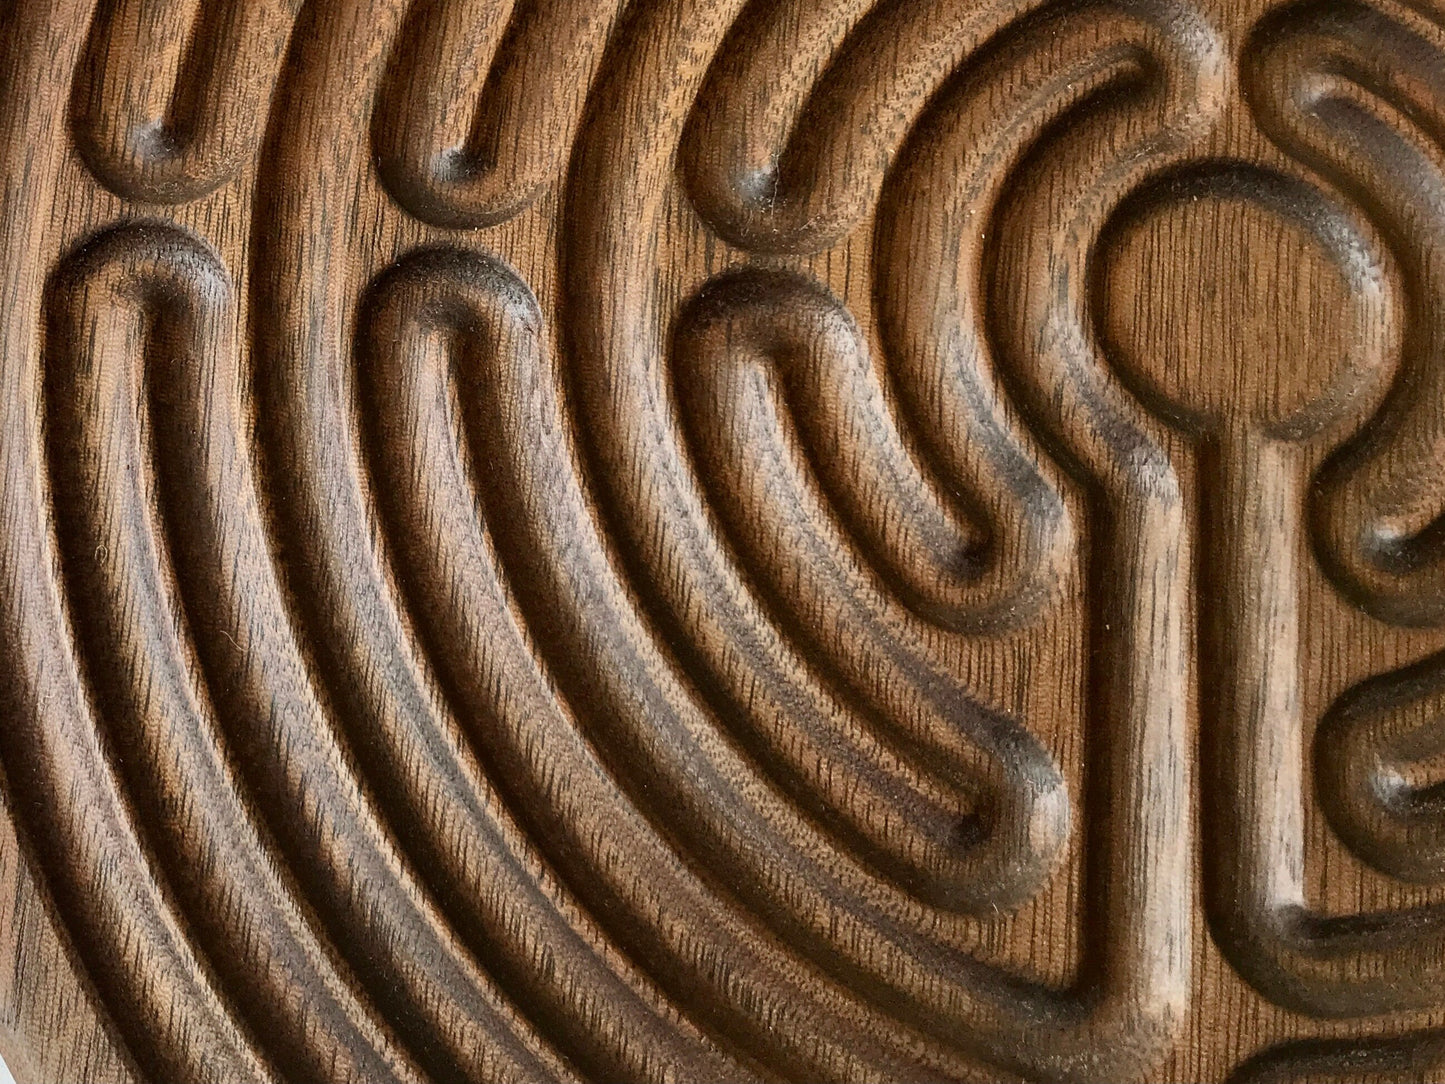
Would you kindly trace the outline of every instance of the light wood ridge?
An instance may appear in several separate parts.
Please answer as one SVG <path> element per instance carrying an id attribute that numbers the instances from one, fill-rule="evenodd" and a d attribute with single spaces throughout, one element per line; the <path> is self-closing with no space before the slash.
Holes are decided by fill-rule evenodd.
<path id="1" fill-rule="evenodd" d="M 99 7 L 72 91 L 70 110 L 76 148 L 99 178 L 120 195 L 142 202 L 178 203 L 202 197 L 235 176 L 255 152 L 264 126 L 269 95 L 285 55 L 289 29 L 302 0 L 128 0 Z"/>
<path id="2" fill-rule="evenodd" d="M 1436 1078 L 1445 1066 L 1445 607 L 1439 547 L 1444 499 L 1445 7 L 1417 0 L 0 0 L 0 1048 L 22 1079 L 201 1081 L 1398 1081 Z"/>

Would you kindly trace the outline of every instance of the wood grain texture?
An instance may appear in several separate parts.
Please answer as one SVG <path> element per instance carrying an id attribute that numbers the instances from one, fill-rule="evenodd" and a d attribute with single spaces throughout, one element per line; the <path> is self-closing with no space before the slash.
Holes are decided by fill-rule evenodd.
<path id="1" fill-rule="evenodd" d="M 1445 6 L 1435 0 L 0 0 L 0 1049 L 20 1081 L 1370 1081 L 1445 1080 Z"/>

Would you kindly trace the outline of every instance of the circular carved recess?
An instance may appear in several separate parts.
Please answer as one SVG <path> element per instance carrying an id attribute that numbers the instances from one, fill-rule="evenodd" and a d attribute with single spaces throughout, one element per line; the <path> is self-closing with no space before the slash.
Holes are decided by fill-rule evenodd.
<path id="1" fill-rule="evenodd" d="M 1307 436 L 1342 410 L 1369 413 L 1369 386 L 1382 384 L 1376 369 L 1391 364 L 1398 345 L 1398 318 L 1378 300 L 1388 289 L 1387 274 L 1375 249 L 1311 188 L 1255 171 L 1219 168 L 1161 184 L 1130 199 L 1102 239 L 1096 296 L 1101 334 L 1112 362 L 1150 409 L 1196 431 L 1217 431 L 1226 425 L 1246 425 L 1283 435 Z M 1262 248 L 1272 252 L 1269 261 L 1227 263 L 1223 256 Z"/>

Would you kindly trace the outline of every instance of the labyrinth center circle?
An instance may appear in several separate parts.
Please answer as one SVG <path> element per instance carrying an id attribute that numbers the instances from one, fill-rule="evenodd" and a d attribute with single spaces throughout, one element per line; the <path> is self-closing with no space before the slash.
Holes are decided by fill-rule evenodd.
<path id="1" fill-rule="evenodd" d="M 1319 429 L 1343 410 L 1354 414 L 1382 388 L 1397 347 L 1388 275 L 1378 248 L 1318 197 L 1303 206 L 1298 188 L 1269 174 L 1248 173 L 1200 177 L 1141 190 L 1121 207 L 1100 239 L 1094 281 L 1094 316 L 1111 365 L 1146 408 L 1188 429 L 1210 433 L 1244 426 L 1298 439 Z"/>

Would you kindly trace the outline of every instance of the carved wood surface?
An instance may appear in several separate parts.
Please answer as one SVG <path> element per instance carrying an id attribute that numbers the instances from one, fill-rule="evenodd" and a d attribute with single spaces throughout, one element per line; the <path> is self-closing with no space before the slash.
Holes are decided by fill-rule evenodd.
<path id="1" fill-rule="evenodd" d="M 0 0 L 0 1052 L 23 1081 L 1408 1081 L 1445 1078 L 1445 3 L 1413 0 Z"/>

